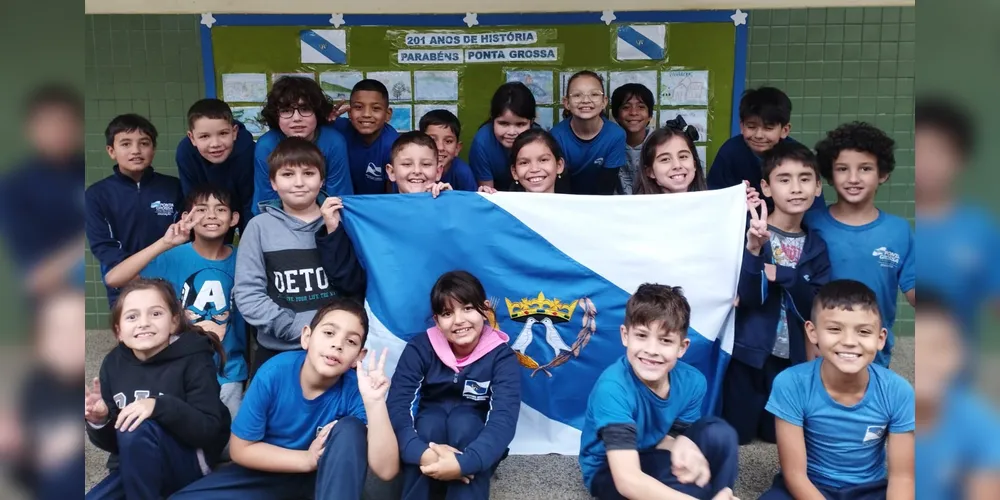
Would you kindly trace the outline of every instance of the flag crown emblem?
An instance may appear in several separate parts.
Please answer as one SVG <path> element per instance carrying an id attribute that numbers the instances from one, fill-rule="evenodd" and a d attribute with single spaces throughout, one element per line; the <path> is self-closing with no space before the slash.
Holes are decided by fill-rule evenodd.
<path id="1" fill-rule="evenodd" d="M 578 301 L 575 300 L 567 304 L 557 298 L 547 299 L 541 291 L 536 298 L 523 298 L 517 302 L 512 302 L 509 298 L 505 298 L 509 315 L 512 321 L 525 322 L 528 317 L 541 316 L 545 316 L 550 317 L 560 322 L 568 322 L 572 317 Z"/>

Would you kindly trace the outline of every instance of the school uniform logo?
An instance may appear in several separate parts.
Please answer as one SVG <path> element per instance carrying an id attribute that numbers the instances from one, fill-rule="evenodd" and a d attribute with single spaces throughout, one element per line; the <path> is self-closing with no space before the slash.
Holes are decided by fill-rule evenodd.
<path id="1" fill-rule="evenodd" d="M 874 250 L 872 255 L 878 259 L 881 266 L 887 268 L 898 268 L 900 261 L 900 257 L 898 253 L 893 252 L 885 247 L 881 247 Z"/>
<path id="2" fill-rule="evenodd" d="M 167 203 L 159 201 L 155 201 L 151 203 L 150 208 L 153 209 L 158 216 L 174 216 L 174 203 Z"/>
<path id="3" fill-rule="evenodd" d="M 602 166 L 606 160 L 602 157 L 595 159 L 594 162 L 595 165 Z"/>
<path id="4" fill-rule="evenodd" d="M 482 382 L 473 380 L 466 380 L 463 389 L 463 397 L 475 401 L 485 401 L 489 399 L 487 395 L 491 381 L 486 381 Z"/>
<path id="5" fill-rule="evenodd" d="M 868 426 L 863 439 L 863 443 L 866 443 L 874 441 L 881 441 L 885 434 L 886 426 L 882 425 L 880 426 Z"/>
<path id="6" fill-rule="evenodd" d="M 366 179 L 373 181 L 382 181 L 383 179 L 382 168 L 377 165 L 373 162 L 369 162 L 369 163 L 366 169 Z"/>
<path id="7" fill-rule="evenodd" d="M 590 299 L 586 297 L 566 303 L 557 298 L 547 299 L 541 291 L 536 298 L 524 297 L 516 303 L 505 297 L 510 320 L 525 324 L 511 345 L 521 366 L 532 370 L 531 377 L 540 372 L 552 377 L 551 370 L 565 363 L 571 359 L 577 358 L 596 330 L 596 309 Z M 572 346 L 567 344 L 556 325 L 567 323 L 571 320 L 579 304 L 582 314 L 582 326 Z M 538 324 L 544 331 L 544 340 L 551 352 L 551 358 L 541 364 L 532 357 L 544 356 L 545 347 L 537 347 L 528 352 L 534 341 L 534 328 Z M 489 316 L 491 326 L 497 329 L 495 313 Z"/>

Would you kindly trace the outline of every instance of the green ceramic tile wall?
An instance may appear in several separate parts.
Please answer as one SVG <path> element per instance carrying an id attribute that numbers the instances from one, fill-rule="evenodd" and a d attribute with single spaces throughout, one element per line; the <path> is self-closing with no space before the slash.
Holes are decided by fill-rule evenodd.
<path id="1" fill-rule="evenodd" d="M 749 19 L 748 86 L 774 85 L 786 90 L 793 102 L 793 135 L 812 146 L 826 131 L 847 120 L 868 120 L 892 134 L 899 144 L 897 170 L 878 194 L 879 205 L 888 211 L 913 220 L 913 100 L 915 29 L 914 8 L 840 8 L 761 11 L 753 11 Z M 166 173 L 175 173 L 174 148 L 185 132 L 185 108 L 202 95 L 204 89 L 198 34 L 199 16 L 181 15 L 87 15 L 86 49 L 87 113 L 87 184 L 107 176 L 111 164 L 104 150 L 103 128 L 115 114 L 134 111 L 148 116 L 160 131 L 156 165 Z M 107 304 L 96 261 L 87 253 L 87 328 L 106 328 Z M 908 335 L 913 331 L 912 308 L 902 306 L 897 324 L 897 332 Z"/>

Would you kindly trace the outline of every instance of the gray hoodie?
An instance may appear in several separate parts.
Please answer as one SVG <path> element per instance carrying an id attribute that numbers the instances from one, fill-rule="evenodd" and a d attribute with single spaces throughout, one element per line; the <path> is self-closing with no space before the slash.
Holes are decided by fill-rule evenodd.
<path id="1" fill-rule="evenodd" d="M 260 204 L 261 214 L 251 219 L 240 239 L 237 257 L 233 299 L 245 320 L 257 328 L 257 342 L 265 348 L 282 351 L 301 348 L 299 341 L 303 328 L 309 324 L 318 310 L 335 296 L 346 295 L 360 298 L 364 294 L 365 281 L 364 274 L 345 231 L 340 227 L 329 235 L 322 218 L 307 223 L 284 212 L 278 199 Z"/>

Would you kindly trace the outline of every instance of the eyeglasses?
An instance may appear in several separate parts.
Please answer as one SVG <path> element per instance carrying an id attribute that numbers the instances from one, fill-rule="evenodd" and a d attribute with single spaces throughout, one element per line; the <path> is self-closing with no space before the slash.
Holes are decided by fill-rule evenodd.
<path id="1" fill-rule="evenodd" d="M 314 115 L 314 111 L 310 108 L 302 107 L 303 108 L 296 107 L 290 108 L 279 109 L 279 116 L 285 119 L 292 118 L 297 110 L 301 117 L 309 117 Z"/>
<path id="2" fill-rule="evenodd" d="M 576 102 L 581 102 L 585 100 L 585 98 L 589 98 L 592 102 L 596 102 L 605 96 L 604 92 L 596 91 L 588 94 L 582 93 L 574 93 L 569 95 L 570 100 Z"/>

